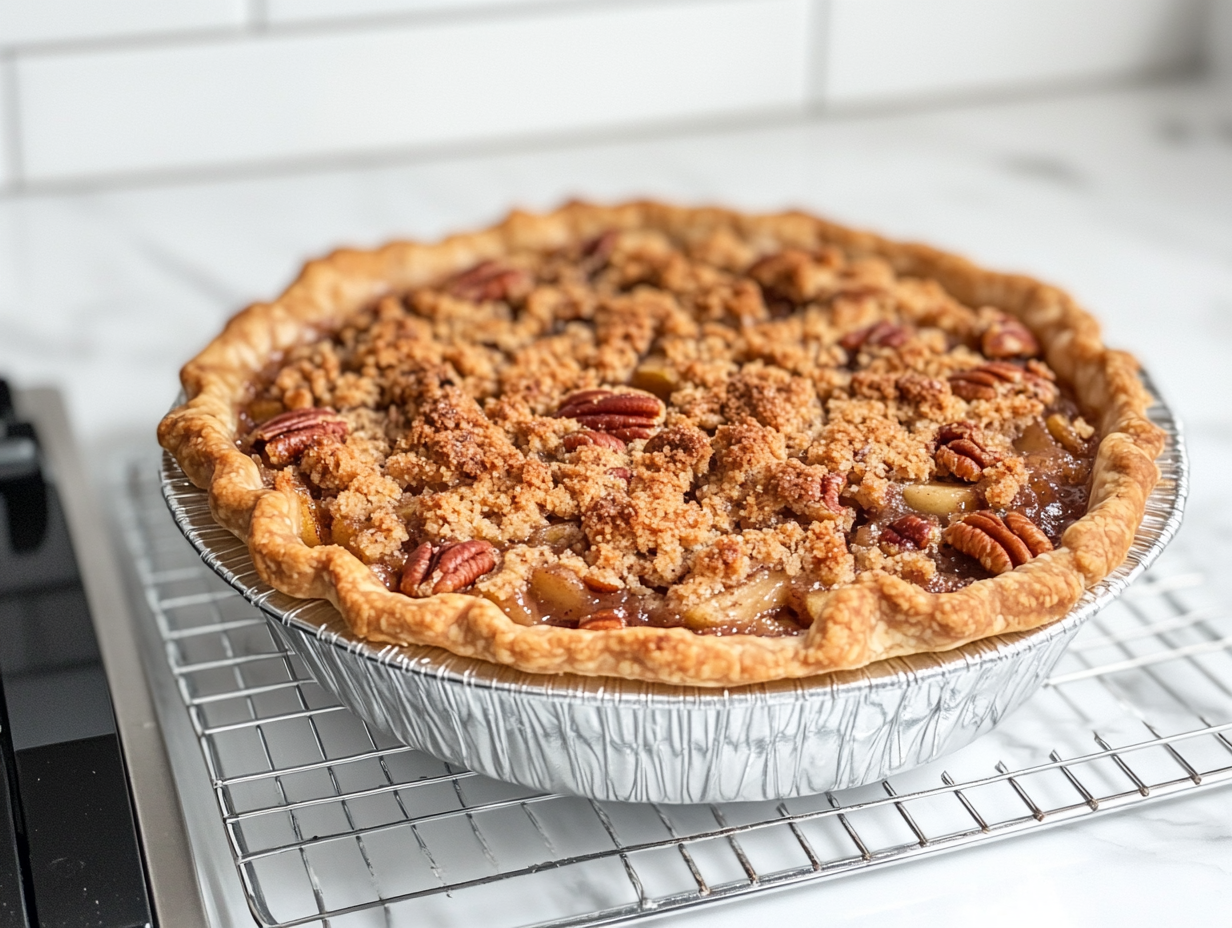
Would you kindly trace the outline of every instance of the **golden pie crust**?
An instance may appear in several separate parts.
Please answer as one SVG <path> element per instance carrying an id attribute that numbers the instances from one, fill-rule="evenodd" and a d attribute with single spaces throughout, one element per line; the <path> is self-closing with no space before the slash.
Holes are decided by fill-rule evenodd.
<path id="1" fill-rule="evenodd" d="M 1163 448 L 1163 434 L 1144 415 L 1151 401 L 1140 382 L 1134 358 L 1102 346 L 1097 323 L 1064 292 L 1027 277 L 986 271 L 961 258 L 922 245 L 897 243 L 797 212 L 756 216 L 717 209 L 688 209 L 641 201 L 609 208 L 575 203 L 543 216 L 516 212 L 496 227 L 430 244 L 396 242 L 373 251 L 342 250 L 307 264 L 299 278 L 276 300 L 245 308 L 181 373 L 187 401 L 161 421 L 158 437 L 195 485 L 208 490 L 214 519 L 247 543 L 261 579 L 290 596 L 331 600 L 356 634 L 372 642 L 432 646 L 535 673 L 576 673 L 705 686 L 731 686 L 849 669 L 894 656 L 950 649 L 976 639 L 1038 627 L 1064 615 L 1087 587 L 1109 574 L 1125 558 L 1159 473 L 1154 461 Z M 819 598 L 808 631 L 796 637 L 704 636 L 685 628 L 630 627 L 593 633 L 549 625 L 519 625 L 490 600 L 460 592 L 413 598 L 389 591 L 360 559 L 340 545 L 307 546 L 301 538 L 302 507 L 293 492 L 268 486 L 257 463 L 239 447 L 240 411 L 255 378 L 291 349 L 329 337 L 353 314 L 383 298 L 433 284 L 518 250 L 572 247 L 613 230 L 656 230 L 676 240 L 692 241 L 727 233 L 767 254 L 780 249 L 839 248 L 849 259 L 881 258 L 900 275 L 933 281 L 966 306 L 991 306 L 1024 322 L 1041 344 L 1044 358 L 1084 409 L 1096 413 L 1099 436 L 1086 514 L 1064 530 L 1061 546 L 1003 574 L 949 592 L 933 593 L 890 573 L 872 569 Z"/>

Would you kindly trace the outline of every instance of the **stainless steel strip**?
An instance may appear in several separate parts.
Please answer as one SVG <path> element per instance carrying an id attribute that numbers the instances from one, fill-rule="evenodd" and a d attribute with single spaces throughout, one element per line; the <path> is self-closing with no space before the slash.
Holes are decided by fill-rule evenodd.
<path id="1" fill-rule="evenodd" d="M 154 909 L 160 918 L 189 928 L 205 927 L 206 915 L 197 882 L 175 786 L 152 699 L 137 650 L 133 621 L 108 534 L 91 495 L 92 482 L 76 453 L 67 413 L 59 393 L 48 388 L 19 391 L 14 399 L 20 412 L 37 423 L 39 438 L 50 465 L 74 542 L 74 548 L 97 634 L 130 783 Z"/>

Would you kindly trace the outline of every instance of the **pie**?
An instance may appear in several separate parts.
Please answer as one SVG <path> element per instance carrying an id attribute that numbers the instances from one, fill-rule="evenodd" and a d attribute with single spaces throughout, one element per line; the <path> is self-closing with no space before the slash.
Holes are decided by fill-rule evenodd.
<path id="1" fill-rule="evenodd" d="M 181 373 L 187 401 L 163 419 L 159 438 L 196 485 L 208 489 L 216 520 L 247 542 L 260 577 L 291 596 L 330 599 L 357 635 L 377 643 L 432 646 L 537 673 L 578 673 L 707 686 L 729 686 L 855 668 L 887 657 L 950 649 L 975 639 L 1038 627 L 1061 616 L 1125 558 L 1154 484 L 1164 435 L 1145 417 L 1150 402 L 1132 357 L 1101 345 L 1097 323 L 1064 292 L 1031 279 L 985 271 L 959 257 L 850 230 L 801 213 L 758 216 L 639 202 L 609 208 L 575 203 L 545 215 L 515 213 L 494 228 L 430 244 L 394 243 L 374 251 L 341 251 L 308 264 L 285 294 L 242 311 Z"/>

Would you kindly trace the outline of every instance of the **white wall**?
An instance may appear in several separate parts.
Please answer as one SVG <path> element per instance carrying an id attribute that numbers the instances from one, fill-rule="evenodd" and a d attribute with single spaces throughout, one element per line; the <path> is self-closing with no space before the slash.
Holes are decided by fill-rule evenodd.
<path id="1" fill-rule="evenodd" d="M 1211 76 L 1224 87 L 1232 90 L 1232 0 L 1211 0 L 1210 11 L 1207 21 L 1205 52 Z"/>
<path id="2" fill-rule="evenodd" d="M 0 192 L 55 187 L 385 155 L 635 127 L 678 127 L 687 123 L 792 114 L 1138 77 L 1182 70 L 1197 61 L 1206 0 L 570 0 L 43 0 L 0 0 Z"/>

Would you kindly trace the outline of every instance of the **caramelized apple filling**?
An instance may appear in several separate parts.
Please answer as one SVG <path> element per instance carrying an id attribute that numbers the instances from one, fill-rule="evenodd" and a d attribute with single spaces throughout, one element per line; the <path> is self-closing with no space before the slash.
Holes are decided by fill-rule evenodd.
<path id="1" fill-rule="evenodd" d="M 571 571 L 557 566 L 535 569 L 528 583 L 510 596 L 492 599 L 516 622 L 525 625 L 543 624 L 586 629 L 600 624 L 603 629 L 640 626 L 685 627 L 704 635 L 749 634 L 776 636 L 801 634 L 810 622 L 804 603 L 806 586 L 781 572 L 765 571 L 742 586 L 697 603 L 681 611 L 671 607 L 662 594 L 652 591 L 637 594 L 625 589 L 606 590 L 587 584 Z"/>
<path id="2" fill-rule="evenodd" d="M 798 635 L 810 626 L 810 594 L 854 583 L 863 572 L 884 572 L 939 593 L 1018 567 L 1061 543 L 1063 531 L 1086 510 L 1097 433 L 1043 359 L 1034 334 L 998 309 L 960 304 L 936 282 L 899 276 L 881 259 L 848 256 L 836 249 L 770 251 L 723 230 L 685 241 L 647 230 L 611 231 L 563 249 L 524 250 L 408 292 L 383 297 L 326 338 L 289 351 L 257 379 L 239 410 L 239 445 L 260 467 L 269 485 L 294 495 L 303 543 L 342 545 L 362 560 L 388 589 L 412 597 L 467 593 L 495 601 L 514 622 L 600 631 L 640 626 L 680 626 L 701 634 Z"/>

